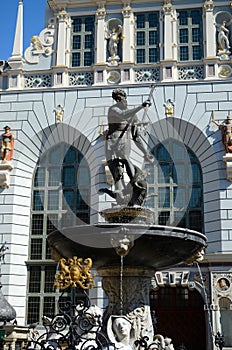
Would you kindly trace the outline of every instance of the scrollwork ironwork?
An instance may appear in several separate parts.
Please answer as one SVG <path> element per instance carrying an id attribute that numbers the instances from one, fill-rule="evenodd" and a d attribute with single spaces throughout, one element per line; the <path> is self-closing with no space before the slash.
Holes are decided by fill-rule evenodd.
<path id="1" fill-rule="evenodd" d="M 91 306 L 87 293 L 79 288 L 73 288 L 69 287 L 68 293 L 69 297 L 67 300 L 67 290 L 61 294 L 58 303 L 59 313 L 52 318 L 44 316 L 43 319 L 43 330 L 41 333 L 41 325 L 39 332 L 34 328 L 34 333 L 36 336 L 31 337 L 26 349 L 30 350 L 34 349 L 45 350 L 92 350 L 96 349 L 101 350 L 115 350 L 115 345 L 109 342 L 102 330 L 102 312 L 100 308 L 94 305 Z"/>

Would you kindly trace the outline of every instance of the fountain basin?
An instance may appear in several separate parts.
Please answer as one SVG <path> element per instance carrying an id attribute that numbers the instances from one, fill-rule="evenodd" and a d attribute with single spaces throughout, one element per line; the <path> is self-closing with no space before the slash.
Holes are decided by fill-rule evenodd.
<path id="1" fill-rule="evenodd" d="M 183 263 L 202 249 L 206 247 L 206 239 L 205 235 L 199 232 L 183 228 L 154 225 L 134 224 L 101 223 L 93 225 L 83 225 L 64 228 L 60 231 L 54 231 L 48 235 L 47 239 L 50 247 L 61 256 L 67 258 L 75 256 L 86 258 L 89 257 L 93 260 L 94 268 L 98 269 L 107 266 L 120 266 L 120 258 L 117 254 L 111 243 L 113 238 L 115 240 L 126 235 L 133 243 L 130 253 L 124 257 L 124 267 L 131 267 L 142 266 L 159 270 Z"/>

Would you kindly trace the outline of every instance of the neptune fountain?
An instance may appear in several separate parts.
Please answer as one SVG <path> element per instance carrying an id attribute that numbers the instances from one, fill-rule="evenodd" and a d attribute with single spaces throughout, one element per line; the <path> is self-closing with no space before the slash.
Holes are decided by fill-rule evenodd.
<path id="1" fill-rule="evenodd" d="M 105 134 L 105 151 L 106 161 L 112 176 L 114 184 L 113 188 L 101 188 L 99 192 L 108 194 L 115 200 L 115 204 L 110 208 L 104 210 L 100 213 L 105 222 L 98 222 L 92 225 L 82 225 L 64 228 L 50 233 L 47 238 L 55 259 L 59 260 L 60 270 L 56 277 L 56 286 L 62 290 L 79 288 L 84 291 L 93 286 L 93 278 L 90 271 L 92 264 L 102 278 L 102 287 L 108 297 L 108 305 L 103 315 L 99 309 L 83 302 L 78 306 L 73 295 L 67 310 L 53 320 L 47 322 L 49 338 L 42 342 L 46 347 L 38 339 L 34 342 L 42 348 L 57 349 L 162 349 L 171 350 L 173 347 L 171 339 L 155 333 L 150 309 L 149 296 L 152 277 L 156 271 L 175 266 L 187 261 L 191 262 L 202 259 L 206 245 L 206 238 L 202 233 L 184 228 L 157 225 L 153 224 L 153 210 L 143 206 L 147 196 L 147 190 L 146 173 L 132 163 L 130 157 L 131 139 L 143 154 L 146 161 L 152 163 L 154 160 L 152 155 L 147 152 L 139 135 L 138 128 L 141 124 L 136 114 L 141 110 L 150 108 L 151 103 L 149 98 L 141 105 L 132 109 L 128 109 L 126 93 L 120 89 L 115 89 L 112 94 L 115 104 L 109 108 L 108 117 L 108 128 Z M 62 338 L 67 342 L 65 347 L 64 342 L 60 345 Z M 54 332 L 60 337 L 51 336 Z"/>

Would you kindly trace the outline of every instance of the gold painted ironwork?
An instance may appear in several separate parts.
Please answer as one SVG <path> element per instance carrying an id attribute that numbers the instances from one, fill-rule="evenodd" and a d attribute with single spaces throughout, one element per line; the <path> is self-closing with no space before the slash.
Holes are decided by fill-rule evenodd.
<path id="1" fill-rule="evenodd" d="M 94 287 L 94 283 L 92 275 L 90 271 L 92 266 L 92 262 L 91 258 L 87 258 L 83 260 L 82 258 L 78 258 L 75 256 L 69 259 L 61 258 L 59 262 L 60 272 L 55 275 L 55 284 L 54 282 L 55 287 L 61 289 L 65 289 L 70 286 L 74 288 L 79 287 L 83 289 L 90 289 Z"/>

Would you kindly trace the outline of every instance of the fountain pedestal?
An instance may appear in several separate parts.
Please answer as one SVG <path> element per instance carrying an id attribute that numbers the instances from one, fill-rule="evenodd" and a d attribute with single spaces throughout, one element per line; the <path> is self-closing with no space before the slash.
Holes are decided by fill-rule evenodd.
<path id="1" fill-rule="evenodd" d="M 125 267 L 123 270 L 122 280 L 120 278 L 121 270 L 117 267 L 103 267 L 98 269 L 98 271 L 102 278 L 102 286 L 108 297 L 108 305 L 104 315 L 104 323 L 107 323 L 111 315 L 125 315 L 130 321 L 132 326 L 134 338 L 132 342 L 137 339 L 146 336 L 149 338 L 149 342 L 152 342 L 154 335 L 150 309 L 150 298 L 151 278 L 154 274 L 154 270 L 141 267 Z M 122 285 L 119 284 L 122 281 Z"/>
<path id="2" fill-rule="evenodd" d="M 152 216 L 150 210 L 139 207 L 120 207 L 107 210 L 102 214 L 108 222 L 94 225 L 85 225 L 67 228 L 50 233 L 47 238 L 50 246 L 58 255 L 67 258 L 74 256 L 83 257 L 92 257 L 94 266 L 102 277 L 102 286 L 109 299 L 108 306 L 104 315 L 104 324 L 110 341 L 116 344 L 116 348 L 121 348 L 121 343 L 117 345 L 117 339 L 113 340 L 114 327 L 117 322 L 127 322 L 131 335 L 127 334 L 124 349 L 132 349 L 134 342 L 141 342 L 147 338 L 147 344 L 151 344 L 154 338 L 154 334 L 150 306 L 150 297 L 151 278 L 155 271 L 177 265 L 186 261 L 191 262 L 202 256 L 202 251 L 206 245 L 206 237 L 201 233 L 183 228 L 163 226 L 152 224 Z M 159 335 L 162 339 L 156 339 L 159 343 L 165 339 Z M 156 349 L 163 349 L 164 345 L 160 346 Z M 142 344 L 136 348 L 143 348 Z"/>

